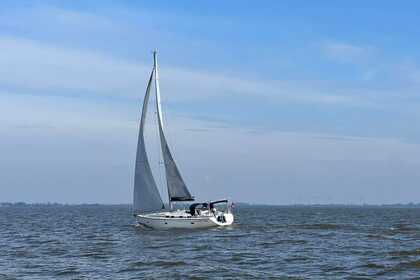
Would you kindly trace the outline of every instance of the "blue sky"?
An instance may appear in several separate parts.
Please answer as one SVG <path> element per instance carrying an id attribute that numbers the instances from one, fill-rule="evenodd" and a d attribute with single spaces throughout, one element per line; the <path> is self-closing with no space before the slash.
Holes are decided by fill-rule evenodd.
<path id="1" fill-rule="evenodd" d="M 306 203 L 385 203 L 419 201 L 420 130 L 416 124 L 420 121 L 420 99 L 419 4 L 415 1 L 353 1 L 348 3 L 295 1 L 210 1 L 1 1 L 0 6 L 0 162 L 0 201 L 126 203 L 131 201 L 133 169 L 140 104 L 152 63 L 151 50 L 158 48 L 161 71 L 161 87 L 169 140 L 188 185 L 199 199 L 227 197 L 237 201 L 279 204 Z M 149 155 L 158 161 L 157 152 Z M 151 124 L 150 139 L 155 134 Z"/>

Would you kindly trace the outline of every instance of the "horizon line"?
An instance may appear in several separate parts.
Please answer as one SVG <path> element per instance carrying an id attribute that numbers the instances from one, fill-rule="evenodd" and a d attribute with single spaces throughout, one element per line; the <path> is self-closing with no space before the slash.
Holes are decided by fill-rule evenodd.
<path id="1" fill-rule="evenodd" d="M 329 207 L 333 206 L 350 207 L 355 207 L 353 206 L 362 207 L 367 207 L 371 206 L 375 207 L 386 206 L 403 206 L 420 207 L 420 202 L 396 203 L 338 203 L 301 203 L 281 204 L 263 203 L 241 202 L 234 202 L 235 205 L 242 206 L 271 206 L 288 207 L 311 206 L 316 206 L 320 207 L 325 206 Z M 4 201 L 6 202 L 0 202 L 0 207 L 3 206 L 132 206 L 132 203 L 72 203 L 50 202 L 26 202 L 22 201 L 10 202 Z"/>

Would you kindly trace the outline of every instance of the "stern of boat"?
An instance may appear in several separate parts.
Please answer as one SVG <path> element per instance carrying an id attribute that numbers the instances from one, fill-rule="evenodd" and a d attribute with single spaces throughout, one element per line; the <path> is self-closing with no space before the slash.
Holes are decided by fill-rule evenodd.
<path id="1" fill-rule="evenodd" d="M 233 224 L 234 220 L 234 215 L 230 212 L 228 213 L 222 213 L 219 215 L 212 217 L 208 218 L 217 226 L 228 226 Z"/>

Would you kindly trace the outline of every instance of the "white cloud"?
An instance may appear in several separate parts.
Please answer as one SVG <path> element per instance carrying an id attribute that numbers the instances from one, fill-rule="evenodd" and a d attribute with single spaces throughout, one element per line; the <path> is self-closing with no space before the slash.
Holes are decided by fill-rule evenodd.
<path id="1" fill-rule="evenodd" d="M 45 17 L 49 17 L 48 22 L 54 21 L 53 22 L 74 27 L 82 28 L 86 30 L 86 28 L 107 31 L 109 32 L 115 30 L 115 24 L 110 20 L 104 17 L 99 16 L 94 14 L 85 12 L 68 10 L 56 8 L 44 8 L 37 13 L 40 18 Z"/>
<path id="2" fill-rule="evenodd" d="M 411 85 L 417 86 L 420 85 L 420 67 L 413 62 L 413 60 L 405 60 L 395 67 L 394 73 L 395 72 L 397 77 L 401 79 L 401 81 L 402 81 Z"/>
<path id="3" fill-rule="evenodd" d="M 277 131 L 260 131 L 256 133 L 247 128 L 221 126 L 217 123 L 178 117 L 170 115 L 167 124 L 167 135 L 176 159 L 187 182 L 198 199 L 228 197 L 238 201 L 250 201 L 264 203 L 333 202 L 359 202 L 360 195 L 364 197 L 366 202 L 408 202 L 418 190 L 412 190 L 418 180 L 418 169 L 420 165 L 420 146 L 403 142 L 397 139 L 352 137 L 324 134 L 298 133 L 288 133 Z M 139 106 L 118 106 L 98 103 L 94 105 L 62 97 L 10 96 L 3 94 L 0 98 L 0 110 L 8 119 L 0 118 L 0 129 L 2 136 L 0 143 L 2 177 L 0 183 L 3 200 L 118 203 L 131 201 L 133 173 L 138 124 L 134 119 L 139 116 Z M 149 154 L 153 165 L 157 166 L 159 145 L 156 141 L 156 126 L 150 123 L 147 131 Z M 394 196 L 398 186 L 398 197 Z M 382 192 L 378 197 L 378 189 Z"/>
<path id="4" fill-rule="evenodd" d="M 150 72 L 152 66 L 119 59 L 108 55 L 92 52 L 59 47 L 28 40 L 10 37 L 0 37 L 0 62 L 3 66 L 0 70 L 0 87 L 39 93 L 45 92 L 63 95 L 74 92 L 85 94 L 103 94 L 128 97 L 137 97 L 144 91 L 145 83 Z M 169 98 L 173 97 L 177 101 L 206 100 L 219 100 L 224 97 L 247 98 L 245 97 L 260 98 L 262 102 L 277 102 L 281 101 L 332 104 L 356 104 L 362 102 L 351 95 L 327 93 L 310 85 L 295 84 L 285 81 L 261 80 L 252 80 L 225 76 L 217 74 L 168 66 L 161 67 L 162 88 L 167 90 Z"/>
<path id="5" fill-rule="evenodd" d="M 364 62 L 371 56 L 373 52 L 373 48 L 369 46 L 362 46 L 346 43 L 336 42 L 330 41 L 322 44 L 322 50 L 327 57 L 335 61 L 342 63 L 356 63 L 356 64 Z"/>
<path id="6" fill-rule="evenodd" d="M 64 94 L 68 91 L 78 91 L 122 94 L 128 91 L 136 88 L 140 85 L 139 76 L 145 76 L 147 69 L 139 65 L 129 63 L 110 58 L 106 56 L 89 52 L 61 48 L 28 40 L 2 37 L 0 40 L 0 62 L 2 66 L 0 69 L 0 85 L 21 89 L 39 91 L 60 91 Z"/>
<path id="7" fill-rule="evenodd" d="M 41 4 L 41 6 L 36 5 L 22 9 L 4 9 L 0 11 L 1 18 L 0 25 L 9 28 L 11 27 L 18 30 L 36 30 L 48 28 L 48 30 L 44 30 L 44 32 L 48 32 L 60 30 L 63 32 L 82 30 L 85 32 L 114 31 L 117 27 L 110 18 L 87 12 L 64 9 L 52 6 L 46 6 Z"/>

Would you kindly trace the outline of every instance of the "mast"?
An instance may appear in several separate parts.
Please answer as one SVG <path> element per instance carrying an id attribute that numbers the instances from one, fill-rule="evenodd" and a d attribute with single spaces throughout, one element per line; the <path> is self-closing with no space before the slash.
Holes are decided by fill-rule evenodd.
<path id="1" fill-rule="evenodd" d="M 154 59 L 154 68 L 155 86 L 156 102 L 158 121 L 159 132 L 161 144 L 163 159 L 165 166 L 165 171 L 167 184 L 169 204 L 172 210 L 172 201 L 193 201 L 194 199 L 191 195 L 180 173 L 171 153 L 167 142 L 164 133 L 160 94 L 159 77 L 157 59 L 157 53 L 156 49 L 153 53 Z"/>

